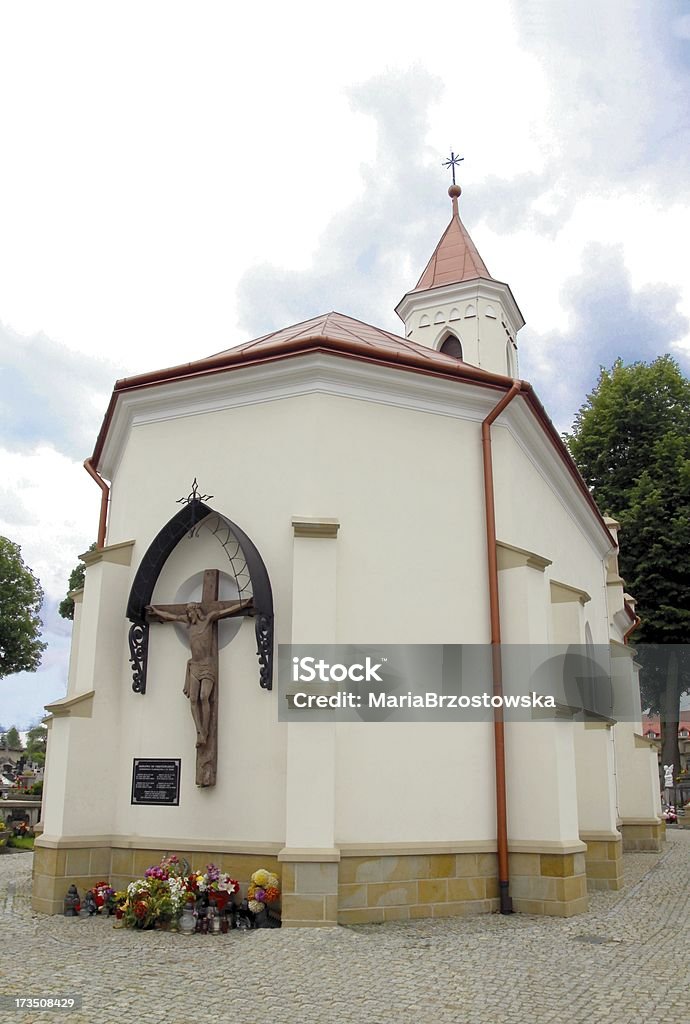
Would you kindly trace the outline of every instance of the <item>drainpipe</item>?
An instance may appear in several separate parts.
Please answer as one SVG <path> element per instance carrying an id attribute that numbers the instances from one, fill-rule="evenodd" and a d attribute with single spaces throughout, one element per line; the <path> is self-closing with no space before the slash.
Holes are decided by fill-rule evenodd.
<path id="1" fill-rule="evenodd" d="M 501 634 L 494 491 L 491 440 L 491 425 L 522 389 L 522 381 L 515 381 L 510 389 L 482 422 L 482 445 L 486 523 L 492 660 L 493 694 L 502 698 L 503 692 L 501 653 Z M 503 708 L 494 708 L 494 738 L 499 896 L 501 914 L 513 913 L 512 902 L 509 891 L 509 871 L 504 730 Z"/>
<path id="2" fill-rule="evenodd" d="M 87 458 L 83 465 L 86 470 L 99 486 L 102 492 L 97 543 L 97 548 L 102 549 L 105 545 L 107 517 L 109 494 L 109 487 L 94 467 L 90 458 Z"/>
<path id="3" fill-rule="evenodd" d="M 638 628 L 642 621 L 640 617 L 634 612 L 634 621 L 632 625 L 625 633 L 623 637 L 623 644 L 627 645 L 630 637 L 633 632 Z"/>

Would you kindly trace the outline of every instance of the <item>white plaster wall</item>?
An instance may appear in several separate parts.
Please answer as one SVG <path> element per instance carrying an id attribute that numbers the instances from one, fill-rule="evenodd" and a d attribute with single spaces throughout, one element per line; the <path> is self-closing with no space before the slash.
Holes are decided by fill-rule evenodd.
<path id="1" fill-rule="evenodd" d="M 75 696 L 75 691 L 77 667 L 79 644 L 79 638 L 83 604 L 83 589 L 82 593 L 77 596 L 74 602 L 74 615 L 72 625 L 72 630 L 68 673 L 67 696 Z"/>
<path id="2" fill-rule="evenodd" d="M 337 737 L 337 843 L 436 842 L 470 840 L 495 840 L 496 834 L 494 770 L 491 723 L 340 723 Z"/>
<path id="3" fill-rule="evenodd" d="M 613 738 L 611 729 L 603 725 L 575 722 L 574 727 L 576 758 L 579 827 L 581 831 L 615 831 L 617 819 L 617 797 L 615 784 Z"/>
<path id="4" fill-rule="evenodd" d="M 594 644 L 609 644 L 604 568 L 601 556 L 579 525 L 568 506 L 557 497 L 545 477 L 542 466 L 528 455 L 500 420 L 492 427 L 492 441 L 496 503 L 497 536 L 500 540 L 531 551 L 551 560 L 546 572 L 547 578 L 586 591 L 592 598 L 586 605 L 586 617 L 591 627 Z"/>
<path id="5" fill-rule="evenodd" d="M 273 584 L 278 641 L 291 641 L 292 515 L 336 516 L 342 525 L 337 540 L 313 543 L 335 545 L 337 564 L 337 641 L 358 643 L 459 642 L 488 638 L 484 573 L 483 512 L 476 500 L 481 474 L 478 424 L 330 396 L 312 396 L 134 429 L 113 489 L 109 543 L 138 535 L 132 575 L 152 536 L 175 510 L 174 500 L 187 491 L 192 477 L 215 496 L 208 503 L 229 516 L 253 538 L 265 561 Z M 151 626 L 148 691 L 145 697 L 131 693 L 129 671 L 123 671 L 123 735 L 119 770 L 130 779 L 132 756 L 183 756 L 183 801 L 176 821 L 208 837 L 227 837 L 225 780 L 211 792 L 194 792 L 192 760 L 193 724 L 180 695 L 173 720 L 168 702 L 182 690 L 185 655 L 171 627 Z M 254 733 L 240 732 L 233 742 L 236 764 L 252 768 L 230 773 L 229 791 L 234 793 L 232 838 L 281 841 L 284 827 L 284 788 L 285 726 L 277 722 L 276 695 L 259 692 L 248 623 L 246 672 L 253 678 L 242 690 L 241 722 L 256 721 L 256 733 L 266 739 L 258 752 Z M 361 820 L 365 804 L 375 805 L 369 773 L 380 749 L 390 749 L 395 727 L 383 725 L 375 742 L 372 727 L 338 736 L 338 804 L 344 814 L 341 841 L 369 841 L 353 832 L 347 819 Z M 476 832 L 472 808 L 479 807 L 483 833 L 490 828 L 493 778 L 449 815 L 443 782 L 435 805 L 421 799 L 427 783 L 415 780 L 426 826 L 440 839 Z M 440 779 L 475 779 L 490 747 L 479 757 L 476 740 L 465 747 L 468 727 L 461 725 L 435 775 Z M 116 828 L 124 833 L 169 835 L 169 808 L 130 808 L 128 787 L 121 787 Z M 385 812 L 375 814 L 379 834 L 407 841 L 419 838 L 418 822 L 405 811 L 404 786 Z M 176 550 L 159 582 L 154 599 L 172 601 L 179 581 L 202 567 L 186 541 Z M 416 743 L 427 762 L 438 749 L 438 727 L 431 725 Z M 134 507 L 125 496 L 142 490 L 146 478 L 150 498 Z M 221 655 L 221 681 L 225 660 L 236 655 L 242 634 Z M 393 741 L 389 771 L 398 776 L 399 743 Z M 156 720 L 170 722 L 163 736 L 154 739 Z M 225 777 L 225 755 L 219 746 L 219 776 Z M 224 451 L 227 437 L 227 455 L 218 471 L 218 451 Z M 222 694 L 220 724 L 222 729 L 227 706 Z M 173 572 L 173 559 L 190 559 Z M 321 594 L 313 593 L 315 611 L 321 606 Z M 353 764 L 365 772 L 359 782 Z M 204 438 L 215 437 L 210 449 Z"/>
<path id="6" fill-rule="evenodd" d="M 654 745 L 642 738 L 641 716 L 634 721 L 621 721 L 615 726 L 613 735 L 618 807 L 620 817 L 623 822 L 627 820 L 652 820 L 660 815 L 661 807 L 657 752 Z M 612 650 L 612 664 L 616 686 L 630 688 L 636 700 L 636 711 L 639 707 L 639 689 L 638 674 L 631 650 L 613 645 Z"/>
<path id="7" fill-rule="evenodd" d="M 137 531 L 136 563 L 159 529 L 176 510 L 175 499 L 188 492 L 192 477 L 215 496 L 209 503 L 245 529 L 259 547 L 272 580 L 279 642 L 290 642 L 290 597 L 292 590 L 292 515 L 336 516 L 342 525 L 338 540 L 338 641 L 391 643 L 414 634 L 420 642 L 475 642 L 487 640 L 484 521 L 481 499 L 481 456 L 478 423 L 332 396 L 312 395 L 134 428 L 113 486 L 108 543 L 129 539 Z M 133 494 L 146 494 L 145 501 L 132 501 Z M 433 600 L 433 615 L 422 609 Z"/>
<path id="8" fill-rule="evenodd" d="M 661 810 L 660 789 L 656 751 L 652 744 L 635 735 L 635 727 L 633 723 L 621 722 L 615 726 L 615 749 L 617 772 L 619 813 L 622 821 L 631 820 L 652 820 L 660 815 Z"/>
<path id="9" fill-rule="evenodd" d="M 473 643 L 489 641 L 485 538 L 479 422 L 314 392 L 293 398 L 133 426 L 112 487 L 108 544 L 136 539 L 131 568 L 116 567 L 127 583 L 104 601 L 109 610 L 95 658 L 111 666 L 98 685 L 117 694 L 119 709 L 109 725 L 119 743 L 103 760 L 115 787 L 114 810 L 103 813 L 102 830 L 146 836 L 182 835 L 243 841 L 285 841 L 286 728 L 277 721 L 277 694 L 259 690 L 253 624 L 245 621 L 234 642 L 220 653 L 219 780 L 215 789 L 198 791 L 194 785 L 194 727 L 182 689 L 187 654 L 170 626 L 152 626 L 147 695 L 132 693 L 124 616 L 126 595 L 141 557 L 196 476 L 211 505 L 235 521 L 253 539 L 265 560 L 273 588 L 278 642 L 289 642 L 292 635 L 292 516 L 333 516 L 342 523 L 336 544 L 336 640 L 353 643 Z M 341 842 L 402 842 L 490 838 L 495 834 L 491 724 L 339 725 L 336 743 L 336 841 Z M 542 477 L 504 429 L 493 428 L 499 539 L 553 558 L 553 577 L 590 591 L 600 635 L 606 622 L 600 560 Z M 578 835 L 571 727 L 536 724 L 519 748 L 508 745 L 509 778 L 513 763 L 524 765 L 509 784 L 511 837 L 538 839 Z M 132 757 L 183 758 L 181 808 L 130 807 Z M 100 719 L 74 721 L 69 757 L 75 757 L 67 799 L 79 790 L 90 797 L 71 821 L 72 828 L 86 828 L 85 811 L 94 794 L 78 777 L 99 754 Z M 178 548 L 160 581 L 154 599 L 173 601 L 178 584 L 193 570 L 216 567 L 189 545 Z M 537 800 L 528 779 L 548 776 Z"/>
<path id="10" fill-rule="evenodd" d="M 554 724 L 543 721 L 507 723 L 505 736 L 508 821 L 508 840 L 577 841 L 579 837 L 573 723 L 566 720 L 558 720 Z"/>
<path id="11" fill-rule="evenodd" d="M 571 842 L 579 840 L 578 828 L 575 751 L 572 721 L 559 720 L 554 723 L 549 721 L 515 722 L 508 720 L 505 724 L 506 789 L 508 812 L 508 832 L 510 840 L 528 840 L 537 837 L 544 840 Z M 549 641 L 549 584 L 545 573 L 529 565 L 500 570 L 499 576 L 502 640 L 503 645 L 531 644 L 535 655 L 534 668 L 540 663 L 542 646 Z M 510 683 L 504 663 L 504 687 L 510 691 Z"/>
<path id="12" fill-rule="evenodd" d="M 293 849 L 316 848 L 332 850 L 335 846 L 336 798 L 336 723 L 332 721 L 321 722 L 291 721 L 287 726 L 285 845 Z M 292 639 L 294 643 L 334 643 L 336 638 L 337 614 L 337 549 L 335 537 L 295 537 L 293 543 Z"/>
<path id="13" fill-rule="evenodd" d="M 49 782 L 45 799 L 44 831 L 46 836 L 110 835 L 115 820 L 114 807 L 118 790 L 118 752 L 125 723 L 121 720 L 120 707 L 122 695 L 121 678 L 126 631 L 123 619 L 123 607 L 128 592 L 128 567 L 101 562 L 87 567 L 84 593 L 85 599 L 80 625 L 78 654 L 70 697 L 94 690 L 91 717 L 80 717 L 84 704 L 67 716 L 56 716 L 51 723 Z"/>
<path id="14" fill-rule="evenodd" d="M 49 722 L 41 817 L 44 833 L 59 836 L 63 834 L 63 814 L 66 803 L 66 773 L 68 757 L 69 731 L 69 719 L 53 719 Z"/>

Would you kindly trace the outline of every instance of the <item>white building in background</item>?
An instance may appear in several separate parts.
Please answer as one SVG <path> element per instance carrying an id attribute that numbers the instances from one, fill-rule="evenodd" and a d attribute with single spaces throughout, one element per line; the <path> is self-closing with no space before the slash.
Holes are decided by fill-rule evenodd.
<path id="1" fill-rule="evenodd" d="M 565 915 L 586 911 L 588 886 L 620 886 L 622 848 L 658 848 L 661 832 L 655 757 L 638 724 L 562 713 L 556 722 L 482 722 L 279 722 L 277 689 L 266 689 L 277 644 L 591 644 L 609 647 L 613 675 L 632 696 L 637 685 L 632 654 L 624 641 L 636 617 L 616 569 L 617 524 L 603 519 L 536 395 L 517 375 L 517 335 L 524 322 L 509 285 L 493 280 L 458 216 L 459 188 L 452 187 L 452 218 L 418 283 L 397 305 L 404 327 L 401 337 L 333 312 L 200 360 L 117 382 L 89 467 L 103 488 L 100 547 L 88 555 L 85 588 L 77 597 L 68 694 L 48 707 L 50 732 L 42 834 L 35 851 L 34 908 L 57 913 L 70 883 L 84 887 L 107 876 L 118 889 L 168 851 L 204 865 L 211 858 L 245 881 L 258 866 L 274 867 L 282 876 L 284 925 L 318 925 L 509 910 Z M 204 569 L 221 572 L 221 599 L 233 599 L 229 548 L 245 555 L 256 615 L 221 623 L 218 691 L 218 775 L 214 786 L 195 786 L 195 727 L 182 691 L 189 651 L 169 623 L 146 625 L 143 608 L 198 599 Z M 133 762 L 180 758 L 179 803 L 133 804 Z M 196 504 L 176 504 L 194 479 L 212 496 Z M 189 529 L 194 507 L 204 521 Z"/>

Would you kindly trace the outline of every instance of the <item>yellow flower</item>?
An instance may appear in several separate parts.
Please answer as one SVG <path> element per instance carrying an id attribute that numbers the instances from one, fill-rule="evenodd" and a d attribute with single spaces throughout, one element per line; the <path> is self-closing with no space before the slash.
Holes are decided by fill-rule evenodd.
<path id="1" fill-rule="evenodd" d="M 269 872 L 264 869 L 258 869 L 251 877 L 251 879 L 254 884 L 258 886 L 263 887 L 268 884 L 269 876 L 270 878 Z"/>

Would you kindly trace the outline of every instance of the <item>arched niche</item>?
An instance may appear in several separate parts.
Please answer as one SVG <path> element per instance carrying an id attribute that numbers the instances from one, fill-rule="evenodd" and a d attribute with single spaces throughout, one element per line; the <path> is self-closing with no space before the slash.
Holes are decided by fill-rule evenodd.
<path id="1" fill-rule="evenodd" d="M 130 662 L 133 675 L 132 690 L 143 695 L 146 691 L 149 625 L 146 619 L 146 608 L 151 602 L 155 585 L 167 560 L 183 538 L 206 525 L 213 530 L 220 544 L 224 547 L 235 578 L 238 582 L 238 592 L 252 599 L 251 615 L 255 618 L 255 628 L 260 686 L 268 690 L 272 689 L 274 617 L 271 585 L 265 565 L 258 550 L 249 537 L 233 522 L 198 499 L 194 499 L 184 506 L 158 533 L 143 556 L 131 587 L 126 614 L 132 624 L 129 631 Z"/>
<path id="2" fill-rule="evenodd" d="M 463 352 L 462 345 L 459 339 L 455 334 L 448 332 L 442 340 L 438 350 L 443 354 L 462 361 L 463 357 Z"/>

